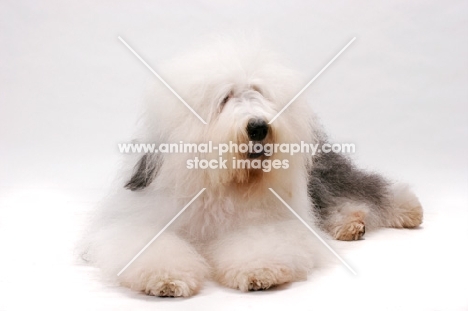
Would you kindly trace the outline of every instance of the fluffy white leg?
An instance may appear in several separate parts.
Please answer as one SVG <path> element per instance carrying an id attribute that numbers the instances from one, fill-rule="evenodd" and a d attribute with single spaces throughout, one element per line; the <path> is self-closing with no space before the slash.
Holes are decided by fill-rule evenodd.
<path id="1" fill-rule="evenodd" d="M 172 233 L 164 233 L 157 239 L 123 272 L 117 277 L 117 273 L 138 253 L 151 238 L 148 234 L 138 234 L 142 231 L 135 228 L 135 230 L 127 230 L 128 235 L 119 238 L 105 239 L 106 243 L 101 245 L 97 251 L 97 264 L 110 276 L 118 279 L 119 283 L 134 290 L 142 291 L 149 295 L 178 297 L 182 296 L 186 297 L 195 294 L 200 288 L 209 270 L 205 260 L 189 243 Z M 105 233 L 112 235 L 112 230 Z"/>
<path id="2" fill-rule="evenodd" d="M 125 271 L 120 276 L 119 280 L 121 284 L 135 290 L 142 291 L 149 295 L 177 297 L 182 296 L 186 297 L 194 294 L 200 289 L 203 281 L 208 272 L 208 267 L 202 256 L 198 254 L 194 247 L 180 238 L 172 234 L 166 234 L 161 236 Z"/>
<path id="3" fill-rule="evenodd" d="M 218 239 L 209 246 L 209 255 L 217 281 L 226 286 L 244 291 L 266 289 L 279 284 L 307 279 L 307 275 L 319 260 L 319 248 L 314 236 L 297 220 L 266 224 L 260 224 L 238 230 Z"/>

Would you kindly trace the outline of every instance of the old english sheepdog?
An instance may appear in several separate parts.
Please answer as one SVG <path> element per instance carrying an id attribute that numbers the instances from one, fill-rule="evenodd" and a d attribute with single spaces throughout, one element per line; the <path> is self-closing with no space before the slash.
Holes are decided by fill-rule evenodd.
<path id="1" fill-rule="evenodd" d="M 155 296 L 190 296 L 198 292 L 205 279 L 213 279 L 225 286 L 245 291 L 266 289 L 280 284 L 306 279 L 308 274 L 321 260 L 322 246 L 317 239 L 270 190 L 274 190 L 303 220 L 326 237 L 348 241 L 360 239 L 366 230 L 378 227 L 411 228 L 421 224 L 423 212 L 417 197 L 405 185 L 393 183 L 377 174 L 360 170 L 344 155 L 333 152 L 304 152 L 293 154 L 286 152 L 242 152 L 234 148 L 221 154 L 215 149 L 205 152 L 149 152 L 129 155 L 114 193 L 102 203 L 91 226 L 88 242 L 87 258 L 123 286 Z M 201 46 L 188 54 L 178 57 L 158 70 L 167 83 L 181 96 L 206 123 L 201 122 L 168 88 L 158 81 L 148 93 L 142 121 L 136 136 L 138 142 L 158 145 L 187 143 L 201 145 L 239 144 L 254 145 L 307 143 L 322 146 L 328 142 L 304 95 L 299 96 L 278 118 L 271 122 L 281 110 L 306 84 L 299 74 L 285 65 L 277 55 L 256 41 L 220 39 L 212 43 Z M 204 168 L 189 166 L 195 160 L 222 161 L 224 167 Z M 277 163 L 270 170 L 250 164 Z M 190 201 L 192 203 L 171 224 L 167 225 Z M 122 270 L 147 244 L 147 248 L 122 272 Z M 147 243 L 166 226 L 165 230 L 151 243 Z M 236 160 L 243 160 L 243 166 L 236 165 Z M 192 198 L 205 189 L 197 198 Z"/>

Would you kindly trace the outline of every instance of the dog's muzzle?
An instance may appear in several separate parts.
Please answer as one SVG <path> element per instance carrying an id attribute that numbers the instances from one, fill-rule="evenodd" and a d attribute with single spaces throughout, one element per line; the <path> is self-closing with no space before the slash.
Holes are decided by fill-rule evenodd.
<path id="1" fill-rule="evenodd" d="M 260 119 L 250 119 L 247 125 L 247 131 L 249 139 L 254 142 L 258 142 L 259 143 L 265 139 L 268 134 L 269 129 L 269 125 L 264 120 Z M 248 157 L 251 158 L 257 158 L 263 155 L 264 154 L 263 150 L 262 152 L 256 153 L 249 153 Z"/>

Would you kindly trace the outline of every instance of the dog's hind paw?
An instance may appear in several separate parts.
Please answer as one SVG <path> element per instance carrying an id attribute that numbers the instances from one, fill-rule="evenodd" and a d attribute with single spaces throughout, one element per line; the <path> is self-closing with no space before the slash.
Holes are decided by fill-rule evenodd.
<path id="1" fill-rule="evenodd" d="M 412 228 L 417 227 L 422 224 L 423 220 L 423 209 L 420 202 L 416 196 L 410 189 L 407 185 L 403 184 L 397 184 L 393 186 L 393 208 L 389 212 L 386 222 L 389 227 L 400 228 Z"/>
<path id="2" fill-rule="evenodd" d="M 364 222 L 356 220 L 356 221 L 349 222 L 337 227 L 335 230 L 334 234 L 334 238 L 338 240 L 347 241 L 359 240 L 365 233 L 365 226 Z"/>
<path id="3" fill-rule="evenodd" d="M 399 228 L 413 228 L 417 227 L 422 224 L 423 218 L 423 210 L 420 204 L 409 204 L 400 206 L 398 213 L 395 213 L 392 225 L 392 227 Z"/>

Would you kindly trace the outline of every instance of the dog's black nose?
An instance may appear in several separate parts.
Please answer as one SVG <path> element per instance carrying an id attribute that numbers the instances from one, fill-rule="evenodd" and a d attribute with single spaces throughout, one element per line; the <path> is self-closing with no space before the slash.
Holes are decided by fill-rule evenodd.
<path id="1" fill-rule="evenodd" d="M 247 132 L 250 140 L 255 141 L 262 141 L 267 136 L 269 127 L 267 123 L 264 120 L 260 119 L 250 119 L 247 126 Z"/>

